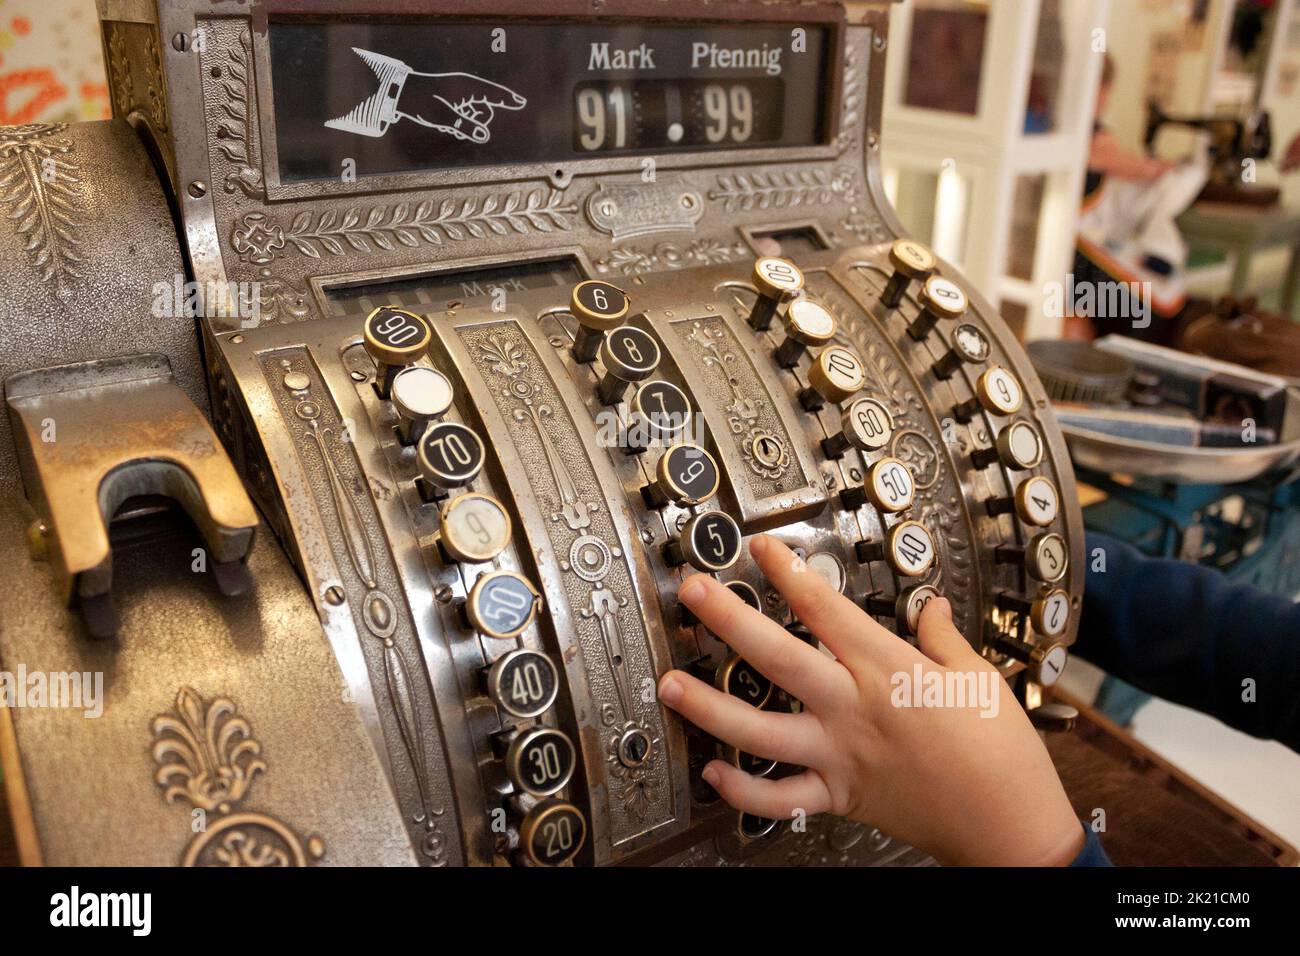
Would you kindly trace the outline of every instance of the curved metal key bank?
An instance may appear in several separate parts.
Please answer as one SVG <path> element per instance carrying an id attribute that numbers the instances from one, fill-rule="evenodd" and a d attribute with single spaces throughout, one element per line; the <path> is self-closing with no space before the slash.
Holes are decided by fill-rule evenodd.
<path id="1" fill-rule="evenodd" d="M 1083 582 L 1083 531 L 1066 450 L 1043 391 L 1014 336 L 959 272 L 903 233 L 880 188 L 879 156 L 887 3 L 567 2 L 474 4 L 405 0 L 340 3 L 99 0 L 113 121 L 0 128 L 0 368 L 7 412 L 0 427 L 0 665 L 58 676 L 87 706 L 0 708 L 5 783 L 22 861 L 52 864 L 915 864 L 925 857 L 867 826 L 822 816 L 802 827 L 735 813 L 698 776 L 719 754 L 758 774 L 789 771 L 706 738 L 656 702 L 655 681 L 669 667 L 686 668 L 761 708 L 800 707 L 678 607 L 676 587 L 693 570 L 713 574 L 773 620 L 800 629 L 749 557 L 746 538 L 770 532 L 905 641 L 934 594 L 952 599 L 958 625 L 1036 709 L 1073 641 Z"/>

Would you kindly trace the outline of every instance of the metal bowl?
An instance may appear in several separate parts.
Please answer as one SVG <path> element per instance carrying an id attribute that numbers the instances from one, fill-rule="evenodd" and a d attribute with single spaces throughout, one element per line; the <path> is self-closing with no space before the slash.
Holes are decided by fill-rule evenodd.
<path id="1" fill-rule="evenodd" d="M 1110 436 L 1094 431 L 1061 424 L 1061 429 L 1075 465 L 1109 474 L 1119 473 L 1187 484 L 1232 484 L 1251 480 L 1269 472 L 1284 468 L 1300 459 L 1300 437 L 1280 444 L 1264 445 L 1251 449 L 1181 447 Z"/>

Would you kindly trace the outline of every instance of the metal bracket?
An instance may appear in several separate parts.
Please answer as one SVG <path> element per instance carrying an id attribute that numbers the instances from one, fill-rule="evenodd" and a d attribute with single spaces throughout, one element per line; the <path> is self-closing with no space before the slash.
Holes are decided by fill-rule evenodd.
<path id="1" fill-rule="evenodd" d="M 140 496 L 159 496 L 176 501 L 192 519 L 208 548 L 208 559 L 220 591 L 228 596 L 244 593 L 251 586 L 245 565 L 259 518 L 231 462 L 205 417 L 175 382 L 168 358 L 157 353 L 66 365 L 20 373 L 5 381 L 5 393 L 26 494 L 40 519 L 29 536 L 34 556 L 52 560 L 63 600 L 80 607 L 93 638 L 111 637 L 118 630 L 118 616 L 112 600 L 112 556 L 108 526 L 123 503 Z"/>

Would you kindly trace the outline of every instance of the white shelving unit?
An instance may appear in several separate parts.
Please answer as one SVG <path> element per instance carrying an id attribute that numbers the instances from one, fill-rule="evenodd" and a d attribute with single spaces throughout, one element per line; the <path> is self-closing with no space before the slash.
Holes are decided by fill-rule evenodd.
<path id="1" fill-rule="evenodd" d="M 1044 310 L 1047 282 L 1061 282 L 1070 270 L 1110 0 L 908 0 L 892 11 L 884 111 L 884 179 L 886 191 L 908 229 L 961 269 L 1027 339 L 1058 336 L 1062 319 Z M 1050 98 L 1051 127 L 1039 132 L 1027 132 L 1027 107 L 1035 74 L 1057 84 Z M 952 76 L 982 32 L 976 94 Z M 955 108 L 945 109 L 939 100 L 951 93 Z"/>

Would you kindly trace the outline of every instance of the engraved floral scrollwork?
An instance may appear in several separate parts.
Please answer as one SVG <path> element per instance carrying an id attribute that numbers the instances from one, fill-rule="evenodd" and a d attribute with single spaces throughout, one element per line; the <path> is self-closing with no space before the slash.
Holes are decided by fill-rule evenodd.
<path id="1" fill-rule="evenodd" d="M 735 372 L 742 360 L 727 344 L 728 338 L 724 328 L 695 322 L 684 339 L 696 345 L 704 368 L 718 368 L 724 373 L 719 380 L 724 381 L 731 394 L 731 400 L 725 407 L 730 431 L 736 436 L 739 451 L 753 474 L 771 480 L 780 479 L 786 472 L 791 460 L 790 450 L 784 438 L 771 429 L 762 426 L 763 408 L 743 390 L 740 378 Z"/>
<path id="2" fill-rule="evenodd" d="M 71 281 L 82 278 L 83 253 L 81 249 L 80 216 L 84 209 L 80 168 L 69 159 L 74 147 L 71 139 L 61 135 L 66 129 L 66 124 L 29 124 L 0 129 L 0 204 L 9 208 L 4 218 L 13 224 L 30 264 L 45 282 L 53 282 L 60 293 L 66 292 Z"/>
<path id="3" fill-rule="evenodd" d="M 231 245 L 241 258 L 255 265 L 266 265 L 271 263 L 286 246 L 286 239 L 283 229 L 262 212 L 252 212 L 244 215 L 238 220 L 231 236 Z"/>
<path id="4" fill-rule="evenodd" d="M 160 135 L 169 132 L 169 114 L 164 93 L 164 79 L 161 67 L 161 56 L 155 31 L 150 26 L 146 34 L 144 65 L 147 72 L 147 95 L 149 102 L 149 117 L 157 133 Z"/>
<path id="5" fill-rule="evenodd" d="M 731 243 L 708 239 L 698 239 L 684 245 L 668 242 L 660 242 L 649 248 L 626 246 L 615 247 L 594 263 L 599 273 L 617 272 L 626 275 L 635 275 L 660 270 L 677 269 L 728 263 L 745 257 L 749 252 L 742 243 Z"/>
<path id="6" fill-rule="evenodd" d="M 840 227 L 853 235 L 861 242 L 881 242 L 889 236 L 878 216 L 871 214 L 854 205 L 839 223 Z"/>
<path id="7" fill-rule="evenodd" d="M 259 270 L 256 286 L 258 301 L 258 313 L 262 322 L 277 323 L 300 321 L 309 317 L 311 313 L 311 306 L 308 293 L 286 281 L 273 277 L 269 269 L 264 268 Z"/>
<path id="8" fill-rule="evenodd" d="M 258 773 L 266 771 L 266 763 L 260 759 L 261 746 L 252 736 L 248 722 L 237 716 L 232 701 L 221 698 L 206 706 L 196 692 L 189 688 L 182 688 L 176 700 L 177 716 L 165 715 L 155 718 L 153 728 L 156 740 L 153 750 L 154 760 L 160 764 L 154 780 L 164 788 L 164 798 L 170 803 L 183 796 L 196 807 L 209 811 L 240 801 Z"/>
<path id="9" fill-rule="evenodd" d="M 568 419 L 526 339 L 499 327 L 462 332 L 497 401 L 497 407 L 517 425 L 524 426 L 527 437 L 518 439 L 540 465 L 528 471 L 541 506 L 550 509 L 551 539 L 560 557 L 559 566 L 566 574 L 564 590 L 577 618 L 595 629 L 581 628 L 594 639 L 586 646 L 587 666 L 609 674 L 612 690 L 598 704 L 601 724 L 607 734 L 605 755 L 611 802 L 629 819 L 642 823 L 661 795 L 659 784 L 662 770 L 652 702 L 648 707 L 633 691 L 634 662 L 640 654 L 630 639 L 636 637 L 640 613 L 627 589 L 625 556 L 608 527 L 602 502 L 589 499 L 582 489 L 595 490 L 589 469 L 562 453 L 569 440 Z M 624 752 L 622 743 L 631 734 L 638 743 L 634 758 Z"/>
<path id="10" fill-rule="evenodd" d="M 239 715 L 233 702 L 223 696 L 206 702 L 196 690 L 182 686 L 175 701 L 175 711 L 154 717 L 152 755 L 159 766 L 153 778 L 169 804 L 182 797 L 197 810 L 218 815 L 219 819 L 208 823 L 181 855 L 183 866 L 302 866 L 324 857 L 325 842 L 314 836 L 303 839 L 281 821 L 267 814 L 233 810 L 244 798 L 254 780 L 268 769 L 249 723 Z"/>
<path id="11" fill-rule="evenodd" d="M 914 429 L 907 429 L 896 432 L 891 444 L 891 454 L 907 465 L 912 474 L 917 491 L 926 491 L 935 485 L 940 477 L 939 451 L 932 440 L 922 432 Z"/>
<path id="12" fill-rule="evenodd" d="M 659 774 L 651 758 L 660 742 L 648 725 L 642 722 L 627 722 L 619 725 L 616 720 L 607 720 L 606 725 L 614 728 L 607 741 L 606 762 L 609 776 L 614 781 L 615 797 L 626 812 L 635 819 L 643 819 L 655 790 L 659 783 Z M 630 767 L 623 763 L 620 754 L 620 744 L 627 734 L 634 731 L 640 732 L 649 743 L 649 749 L 643 762 L 638 766 Z M 613 716 L 609 711 L 604 711 L 602 716 Z"/>
<path id="13" fill-rule="evenodd" d="M 304 423 L 325 470 L 330 499 L 350 565 L 366 591 L 359 603 L 364 630 L 382 645 L 383 679 L 402 744 L 412 768 L 419 806 L 411 812 L 411 821 L 419 827 L 419 848 L 434 866 L 446 866 L 446 838 L 439 823 L 445 809 L 434 806 L 433 780 L 426 749 L 426 727 L 421 715 L 416 681 L 421 679 L 394 638 L 399 623 L 396 602 L 379 586 L 378 553 L 355 498 L 349 489 L 336 457 L 335 446 L 351 442 L 344 430 L 321 424 L 323 405 L 310 396 L 310 377 L 304 376 L 305 385 L 285 386 L 295 396 L 294 415 Z M 286 359 L 279 366 L 285 374 L 293 372 L 294 364 Z"/>
<path id="14" fill-rule="evenodd" d="M 591 516 L 600 506 L 595 502 L 581 501 L 577 487 L 551 437 L 545 423 L 556 413 L 551 405 L 541 397 L 539 387 L 522 374 L 528 370 L 528 364 L 521 359 L 522 350 L 515 340 L 491 334 L 481 348 L 491 361 L 491 370 L 509 379 L 502 393 L 518 404 L 512 414 L 516 421 L 530 421 L 539 437 L 555 487 L 560 497 L 560 508 L 550 516 L 553 521 L 563 520 L 572 531 L 582 531 L 590 526 Z"/>

